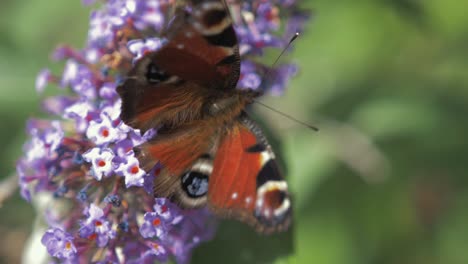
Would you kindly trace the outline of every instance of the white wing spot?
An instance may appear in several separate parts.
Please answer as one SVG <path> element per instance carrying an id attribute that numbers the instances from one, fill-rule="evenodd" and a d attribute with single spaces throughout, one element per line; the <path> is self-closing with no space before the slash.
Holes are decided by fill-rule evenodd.
<path id="1" fill-rule="evenodd" d="M 274 156 L 272 155 L 272 151 L 267 149 L 268 150 L 266 150 L 262 152 L 261 153 L 261 166 L 265 165 L 269 160 L 274 159 Z"/>
<path id="2" fill-rule="evenodd" d="M 175 46 L 179 49 L 184 49 L 184 44 L 178 44 Z"/>
<path id="3" fill-rule="evenodd" d="M 234 192 L 231 197 L 233 200 L 237 199 L 238 195 L 238 193 L 236 192 Z"/>
<path id="4" fill-rule="evenodd" d="M 252 200 L 252 198 L 251 197 L 247 197 L 245 200 L 246 204 L 250 204 Z"/>
<path id="5" fill-rule="evenodd" d="M 263 204 L 263 197 L 260 197 L 256 202 L 256 207 L 261 207 Z"/>

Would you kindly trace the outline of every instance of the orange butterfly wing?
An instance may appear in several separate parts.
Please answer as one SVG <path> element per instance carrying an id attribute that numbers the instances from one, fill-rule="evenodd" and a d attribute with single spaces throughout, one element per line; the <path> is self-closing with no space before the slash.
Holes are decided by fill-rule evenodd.
<path id="1" fill-rule="evenodd" d="M 222 216 L 233 217 L 247 222 L 257 228 L 259 232 L 271 232 L 286 229 L 290 223 L 290 216 L 291 212 L 289 195 L 286 182 L 282 178 L 270 147 L 258 126 L 252 121 L 246 117 L 241 117 L 241 121 L 237 123 L 224 135 L 217 150 L 212 172 L 209 181 L 208 200 L 212 210 Z"/>
<path id="2" fill-rule="evenodd" d="M 215 95 L 219 95 L 219 90 L 234 90 L 239 77 L 240 67 L 240 59 L 236 34 L 223 5 L 219 1 L 218 5 L 223 9 L 204 10 L 203 5 L 196 7 L 202 10 L 200 17 L 189 15 L 182 9 L 178 10 L 177 14 L 166 33 L 167 43 L 157 51 L 148 53 L 138 61 L 129 73 L 124 83 L 117 88 L 118 92 L 122 99 L 122 111 L 121 118 L 126 124 L 143 131 L 160 126 L 172 127 L 188 122 L 202 118 L 204 104 Z M 217 28 L 222 21 L 225 30 L 215 34 L 211 34 L 212 28 Z M 223 19 L 211 21 L 207 18 L 214 15 Z M 218 12 L 224 12 L 224 16 L 219 16 Z"/>

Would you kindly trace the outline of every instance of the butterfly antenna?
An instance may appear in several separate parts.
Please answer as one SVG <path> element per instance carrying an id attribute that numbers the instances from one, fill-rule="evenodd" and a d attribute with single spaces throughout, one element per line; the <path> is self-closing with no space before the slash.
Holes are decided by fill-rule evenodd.
<path id="1" fill-rule="evenodd" d="M 318 128 L 303 121 L 297 119 L 287 114 L 267 105 L 259 101 L 254 99 L 254 102 L 274 112 L 300 124 L 314 131 L 319 131 L 319 129 Z M 286 46 L 275 60 L 271 66 L 265 73 L 263 76 L 262 81 L 266 79 L 271 73 L 271 71 L 278 62 L 279 60 L 288 49 L 295 40 L 299 37 L 300 33 L 296 32 L 292 38 L 290 40 Z"/>
<path id="2" fill-rule="evenodd" d="M 298 32 L 296 32 L 292 38 L 290 40 L 286 46 L 282 51 L 279 56 L 278 56 L 274 62 L 271 67 L 272 68 L 276 65 L 279 60 L 283 55 L 289 48 L 294 41 L 299 37 L 300 33 Z"/>
<path id="3" fill-rule="evenodd" d="M 296 32 L 292 38 L 290 40 L 286 46 L 281 52 L 275 60 L 269 69 L 263 74 L 262 79 L 262 83 L 271 73 L 271 72 L 278 62 L 279 60 L 289 48 L 294 41 L 299 37 L 300 33 L 298 32 Z"/>
<path id="4" fill-rule="evenodd" d="M 274 112 L 300 124 L 316 132 L 320 130 L 318 128 L 303 121 L 297 119 L 293 117 L 292 116 L 278 110 L 263 103 L 259 101 L 254 99 L 254 102 Z"/>

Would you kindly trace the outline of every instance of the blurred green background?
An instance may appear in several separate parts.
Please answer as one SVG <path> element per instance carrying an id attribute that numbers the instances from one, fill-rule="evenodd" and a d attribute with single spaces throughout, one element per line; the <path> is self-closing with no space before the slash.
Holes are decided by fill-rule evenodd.
<path id="1" fill-rule="evenodd" d="M 193 261 L 197 263 L 297 263 L 342 264 L 380 263 L 385 264 L 468 264 L 468 70 L 468 3 L 454 0 L 370 0 L 354 1 L 306 0 L 304 6 L 313 10 L 314 18 L 301 38 L 295 42 L 296 50 L 289 58 L 300 65 L 301 73 L 292 83 L 284 97 L 266 99 L 265 103 L 319 127 L 321 132 L 315 133 L 260 107 L 254 109 L 270 128 L 269 133 L 277 139 L 276 152 L 283 158 L 294 197 L 294 227 L 286 234 L 263 237 L 241 224 L 229 221 L 223 222 L 215 240 L 200 247 L 195 251 Z M 83 8 L 78 0 L 3 0 L 0 4 L 0 113 L 1 123 L 0 180 L 14 173 L 14 164 L 25 140 L 25 122 L 28 117 L 39 116 L 40 98 L 34 91 L 35 74 L 43 67 L 50 67 L 59 73 L 61 64 L 48 61 L 50 53 L 58 43 L 70 43 L 76 47 L 82 47 L 87 32 L 89 9 Z M 0 207 L 0 263 L 16 263 L 20 261 L 21 248 L 30 231 L 34 213 L 32 207 L 16 195 Z"/>

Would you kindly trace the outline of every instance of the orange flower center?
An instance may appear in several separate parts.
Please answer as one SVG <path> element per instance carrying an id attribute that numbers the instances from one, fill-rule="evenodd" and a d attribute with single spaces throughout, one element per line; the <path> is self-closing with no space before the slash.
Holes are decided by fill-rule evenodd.
<path id="1" fill-rule="evenodd" d="M 158 218 L 157 218 L 153 220 L 153 225 L 156 226 L 160 225 L 161 224 L 161 220 Z"/>
<path id="2" fill-rule="evenodd" d="M 104 129 L 103 131 L 102 129 L 101 135 L 104 137 L 108 137 L 109 135 L 109 130 L 108 129 Z"/>
<path id="3" fill-rule="evenodd" d="M 102 167 L 106 166 L 106 162 L 102 160 L 101 159 L 98 163 L 99 168 L 100 167 Z"/>
<path id="4" fill-rule="evenodd" d="M 138 166 L 133 166 L 130 171 L 132 174 L 136 174 L 140 171 L 139 170 Z"/>

